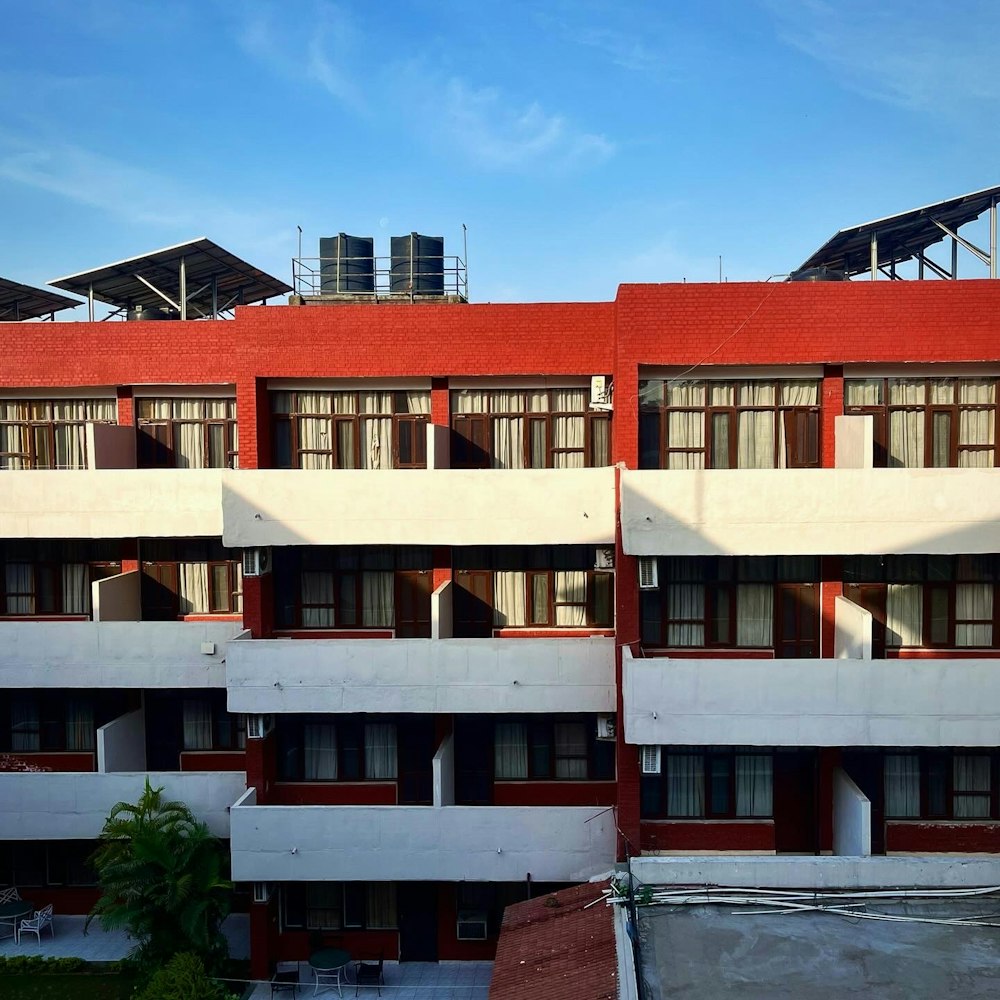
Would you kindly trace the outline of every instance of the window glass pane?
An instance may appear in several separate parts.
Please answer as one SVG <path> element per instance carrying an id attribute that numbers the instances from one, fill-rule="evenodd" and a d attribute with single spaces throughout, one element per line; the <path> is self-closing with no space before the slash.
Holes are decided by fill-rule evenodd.
<path id="1" fill-rule="evenodd" d="M 306 924 L 309 929 L 336 930 L 341 929 L 342 883 L 308 883 L 306 889 Z"/>
<path id="2" fill-rule="evenodd" d="M 730 811 L 730 802 L 729 798 L 730 786 L 730 759 L 714 757 L 710 759 L 711 779 L 711 812 L 716 815 L 724 815 Z"/>
<path id="3" fill-rule="evenodd" d="M 767 817 L 772 815 L 773 775 L 773 757 L 769 754 L 737 754 L 736 759 L 736 805 L 735 812 L 738 817 Z"/>
<path id="4" fill-rule="evenodd" d="M 940 468 L 946 468 L 950 466 L 951 452 L 951 436 L 952 416 L 950 412 L 933 412 L 933 431 L 931 467 Z"/>
<path id="5" fill-rule="evenodd" d="M 211 611 L 226 613 L 231 609 L 232 595 L 230 583 L 229 565 L 215 565 L 210 568 L 211 578 Z"/>
<path id="6" fill-rule="evenodd" d="M 936 754 L 929 758 L 927 763 L 928 805 L 928 815 L 932 817 L 943 817 L 947 815 L 948 765 L 948 760 L 944 755 Z"/>
<path id="7" fill-rule="evenodd" d="M 499 779 L 524 779 L 528 777 L 528 761 L 527 728 L 524 723 L 497 723 L 494 730 L 495 776 Z"/>
<path id="8" fill-rule="evenodd" d="M 340 469 L 355 469 L 355 424 L 350 421 L 336 421 L 337 453 L 336 467 Z"/>
<path id="9" fill-rule="evenodd" d="M 587 748 L 586 727 L 584 723 L 556 723 L 554 727 L 555 761 L 555 777 L 562 779 L 587 779 Z"/>
<path id="10" fill-rule="evenodd" d="M 228 457 L 225 436 L 225 427 L 220 424 L 210 424 L 208 429 L 209 452 L 207 466 L 213 468 L 225 468 L 228 464 Z"/>
<path id="11" fill-rule="evenodd" d="M 614 578 L 611 573 L 595 573 L 592 578 L 593 598 L 593 625 L 604 627 L 611 627 L 613 623 L 613 582 Z"/>
<path id="12" fill-rule="evenodd" d="M 284 469 L 292 468 L 292 430 L 290 421 L 282 421 L 274 424 L 274 453 L 276 467 Z"/>
<path id="13" fill-rule="evenodd" d="M 730 428 L 731 424 L 730 415 L 717 413 L 712 415 L 712 469 L 726 469 L 730 467 Z"/>
<path id="14" fill-rule="evenodd" d="M 950 602 L 948 588 L 935 586 L 930 588 L 930 641 L 935 644 L 942 645 L 948 643 L 950 621 L 949 606 Z"/>
<path id="15" fill-rule="evenodd" d="M 538 573 L 531 576 L 531 616 L 529 624 L 542 625 L 549 623 L 549 578 L 547 574 Z"/>
<path id="16" fill-rule="evenodd" d="M 667 815 L 673 817 L 701 817 L 705 815 L 703 758 L 699 755 L 689 754 L 667 754 L 666 759 L 667 789 Z"/>
<path id="17" fill-rule="evenodd" d="M 920 816 L 920 778 L 919 757 L 915 754 L 902 755 L 894 754 L 886 756 L 884 764 L 885 810 L 887 817 L 915 818 Z"/>
<path id="18" fill-rule="evenodd" d="M 845 405 L 850 407 L 871 406 L 881 405 L 883 401 L 882 391 L 883 385 L 882 379 L 847 379 L 845 383 Z"/>

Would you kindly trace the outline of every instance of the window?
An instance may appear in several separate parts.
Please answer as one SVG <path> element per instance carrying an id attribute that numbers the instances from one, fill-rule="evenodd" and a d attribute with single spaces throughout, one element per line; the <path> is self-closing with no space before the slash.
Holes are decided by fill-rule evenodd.
<path id="1" fill-rule="evenodd" d="M 39 841 L 20 843 L 0 843 L 0 884 L 4 885 L 37 887 L 54 886 L 87 887 L 97 885 L 97 878 L 89 860 L 95 846 L 94 841 L 58 841 L 52 842 Z"/>
<path id="2" fill-rule="evenodd" d="M 772 815 L 773 757 L 770 751 L 719 747 L 697 750 L 664 747 L 663 751 L 661 773 L 641 775 L 641 817 L 646 818 L 700 818 L 714 819 L 737 818 L 767 818 Z"/>
<path id="3" fill-rule="evenodd" d="M 113 423 L 117 420 L 117 408 L 115 399 L 71 399 L 53 400 L 31 399 L 0 400 L 0 469 L 82 469 L 87 467 L 86 426 L 88 422 Z"/>
<path id="4" fill-rule="evenodd" d="M 397 637 L 430 637 L 430 614 L 432 581 L 430 548 L 416 546 L 382 547 L 309 547 L 276 550 L 275 557 L 276 622 L 279 628 L 347 629 L 394 629 Z"/>
<path id="5" fill-rule="evenodd" d="M 456 390 L 451 393 L 452 433 L 451 465 L 455 468 L 489 468 L 508 469 L 601 467 L 610 465 L 610 413 L 589 410 L 589 389 L 561 389 L 497 390 Z"/>
<path id="6" fill-rule="evenodd" d="M 657 568 L 658 590 L 641 590 L 642 642 L 651 646 L 674 648 L 770 648 L 780 657 L 814 657 L 819 655 L 819 565 L 815 557 L 667 557 L 659 559 Z"/>
<path id="7" fill-rule="evenodd" d="M 186 698 L 183 702 L 183 750 L 241 750 L 246 748 L 246 715 L 239 713 L 229 713 L 212 698 Z"/>
<path id="8" fill-rule="evenodd" d="M 871 414 L 874 420 L 875 464 L 881 467 L 993 467 L 997 466 L 997 378 L 874 378 L 845 380 L 845 412 L 849 414 Z"/>
<path id="9" fill-rule="evenodd" d="M 12 752 L 31 752 L 94 751 L 96 738 L 94 707 L 92 700 L 85 696 L 67 698 L 25 693 L 12 695 L 9 700 L 9 736 L 7 747 Z"/>
<path id="10" fill-rule="evenodd" d="M 458 636 L 490 636 L 494 628 L 610 628 L 613 623 L 613 572 L 595 570 L 596 549 L 586 546 L 554 546 L 512 547 L 454 549 L 453 562 L 456 571 L 455 628 Z"/>
<path id="11" fill-rule="evenodd" d="M 219 539 L 186 539 L 168 540 L 154 539 L 141 541 L 140 553 L 142 560 L 142 604 L 144 620 L 170 620 L 190 614 L 236 614 L 242 610 L 242 561 L 237 551 L 224 548 Z"/>
<path id="12" fill-rule="evenodd" d="M 819 380 L 736 381 L 670 380 L 640 380 L 639 391 L 640 429 L 640 469 L 760 469 L 794 467 L 820 467 Z"/>
<path id="13" fill-rule="evenodd" d="M 142 398 L 137 400 L 138 450 L 139 467 L 186 468 L 236 468 L 238 445 L 235 398 Z"/>
<path id="14" fill-rule="evenodd" d="M 277 729 L 280 781 L 396 781 L 398 772 L 397 729 L 395 722 L 382 720 L 362 721 L 358 717 L 317 715 L 283 716 L 278 718 Z"/>
<path id="15" fill-rule="evenodd" d="M 878 557 L 848 557 L 844 563 L 845 596 L 873 614 L 873 644 L 884 656 L 884 650 L 911 647 L 966 648 L 996 648 L 999 631 L 996 620 L 1000 603 L 997 599 L 997 588 L 1000 583 L 1000 559 L 995 555 L 909 555 Z"/>
<path id="16" fill-rule="evenodd" d="M 536 718 L 501 719 L 494 723 L 494 775 L 496 780 L 613 780 L 615 776 L 614 742 L 596 740 L 596 720 L 574 718 L 555 720 Z"/>
<path id="17" fill-rule="evenodd" d="M 889 818 L 938 819 L 999 819 L 996 755 L 963 751 L 911 751 L 907 753 L 885 754 L 884 766 L 885 815 Z"/>
<path id="18" fill-rule="evenodd" d="M 121 572 L 118 543 L 85 542 L 72 540 L 23 541 L 0 542 L 0 582 L 3 592 L 0 614 L 10 616 L 55 616 L 62 615 L 89 616 L 91 612 L 91 583 Z"/>
<path id="19" fill-rule="evenodd" d="M 271 393 L 273 446 L 273 463 L 276 468 L 322 469 L 426 468 L 426 427 L 430 412 L 430 393 L 426 390 L 371 391 L 287 391 Z"/>
<path id="20" fill-rule="evenodd" d="M 375 929 L 395 929 L 397 925 L 396 886 L 391 882 L 326 882 L 282 885 L 282 928 L 304 928 L 310 930 Z"/>

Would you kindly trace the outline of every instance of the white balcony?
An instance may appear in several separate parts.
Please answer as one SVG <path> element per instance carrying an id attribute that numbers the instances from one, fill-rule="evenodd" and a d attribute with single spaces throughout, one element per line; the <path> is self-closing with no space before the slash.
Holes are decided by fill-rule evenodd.
<path id="1" fill-rule="evenodd" d="M 187 688 L 226 687 L 225 660 L 228 641 L 243 630 L 240 621 L 202 622 L 68 621 L 0 621 L 0 688 L 139 688 L 158 687 Z"/>
<path id="2" fill-rule="evenodd" d="M 412 713 L 615 712 L 614 640 L 608 637 L 526 639 L 350 639 L 238 640 L 227 648 L 226 676 L 229 709 L 238 712 L 407 712 Z"/>
<path id="3" fill-rule="evenodd" d="M 236 881 L 366 880 L 462 880 L 523 881 L 528 873 L 538 881 L 579 881 L 611 867 L 615 858 L 615 829 L 611 811 L 595 807 L 256 806 L 251 792 L 231 810 L 232 874 Z"/>
<path id="4" fill-rule="evenodd" d="M 147 773 L 85 773 L 54 772 L 50 773 L 0 773 L 0 840 L 35 840 L 92 839 L 99 836 L 110 809 L 118 802 L 135 802 L 143 791 Z M 229 806 L 247 789 L 245 772 L 153 772 L 148 774 L 152 787 L 163 787 L 166 798 L 184 802 L 191 808 L 196 818 L 207 823 L 212 833 L 223 838 L 229 837 Z"/>
<path id="5" fill-rule="evenodd" d="M 222 530 L 221 492 L 222 470 L 162 469 L 92 469 L 51 471 L 29 470 L 0 473 L 0 538 L 89 538 L 221 536 Z"/>
<path id="6" fill-rule="evenodd" d="M 400 544 L 451 545 L 612 544 L 615 536 L 615 474 L 612 468 L 569 470 L 394 470 L 376 471 L 242 470 L 223 473 L 223 538 L 227 547 L 307 544 Z"/>
<path id="7" fill-rule="evenodd" d="M 909 746 L 996 747 L 1000 740 L 996 707 L 1000 702 L 1000 659 L 675 659 L 664 657 L 634 659 L 626 648 L 623 663 L 624 733 L 629 744 L 888 747 Z"/>
<path id="8" fill-rule="evenodd" d="M 754 555 L 924 553 L 987 553 L 1000 551 L 1000 469 L 896 469 L 840 468 L 832 469 L 623 471 L 621 489 L 623 549 L 630 555 Z"/>

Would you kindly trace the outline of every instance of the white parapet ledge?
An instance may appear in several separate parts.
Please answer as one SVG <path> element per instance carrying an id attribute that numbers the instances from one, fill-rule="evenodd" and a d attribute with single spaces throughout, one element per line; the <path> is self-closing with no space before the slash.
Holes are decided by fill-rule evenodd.
<path id="1" fill-rule="evenodd" d="M 1000 551 L 1000 469 L 839 469 L 623 471 L 621 487 L 621 515 L 624 552 L 636 556 L 677 555 L 763 554 L 972 553 Z"/>
<path id="2" fill-rule="evenodd" d="M 231 470 L 223 473 L 223 540 L 228 547 L 309 544 L 429 544 L 452 545 L 493 544 L 613 544 L 615 535 L 615 474 L 613 468 L 548 470 Z"/>

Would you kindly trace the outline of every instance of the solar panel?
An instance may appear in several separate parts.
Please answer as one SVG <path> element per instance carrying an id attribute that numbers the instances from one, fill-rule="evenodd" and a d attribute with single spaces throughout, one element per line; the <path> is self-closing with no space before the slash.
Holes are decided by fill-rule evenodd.
<path id="1" fill-rule="evenodd" d="M 0 321 L 20 321 L 54 314 L 59 311 L 77 306 L 81 304 L 78 300 L 44 289 L 37 288 L 8 279 L 0 278 Z"/>

